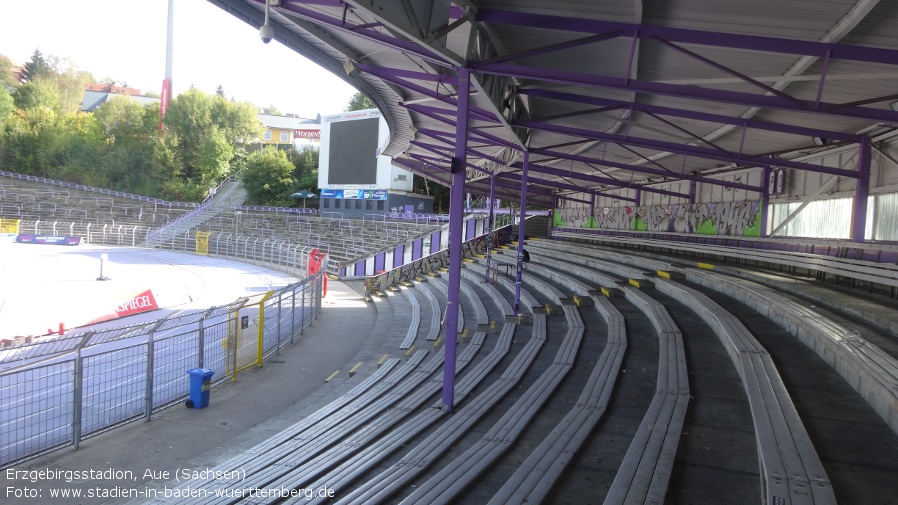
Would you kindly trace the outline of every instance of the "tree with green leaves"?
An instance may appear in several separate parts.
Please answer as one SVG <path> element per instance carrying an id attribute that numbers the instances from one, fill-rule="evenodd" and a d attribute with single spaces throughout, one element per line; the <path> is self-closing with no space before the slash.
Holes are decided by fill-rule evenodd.
<path id="1" fill-rule="evenodd" d="M 19 84 L 17 81 L 13 70 L 14 66 L 11 60 L 7 57 L 1 54 L 0 55 L 0 88 L 10 89 Z"/>
<path id="2" fill-rule="evenodd" d="M 15 88 L 13 97 L 15 102 L 16 108 L 23 110 L 38 108 L 42 109 L 59 110 L 59 93 L 55 82 L 49 79 L 42 78 L 29 81 Z"/>
<path id="3" fill-rule="evenodd" d="M 61 58 L 51 55 L 47 59 L 56 82 L 58 91 L 60 106 L 60 111 L 67 113 L 75 113 L 79 112 L 86 85 L 94 81 L 93 75 L 89 72 L 77 70 L 73 62 L 68 58 Z"/>
<path id="4" fill-rule="evenodd" d="M 284 114 L 277 108 L 277 107 L 272 104 L 267 107 L 262 108 L 262 113 L 267 115 L 280 116 Z"/>
<path id="5" fill-rule="evenodd" d="M 42 54 L 39 49 L 35 49 L 30 61 L 25 63 L 23 69 L 22 76 L 23 82 L 32 82 L 39 79 L 48 79 L 53 77 L 53 70 L 46 58 Z"/>
<path id="6" fill-rule="evenodd" d="M 288 154 L 288 158 L 295 167 L 292 174 L 293 182 L 291 190 L 291 194 L 299 191 L 303 189 L 314 191 L 318 186 L 319 149 L 311 146 L 304 146 L 301 150 L 295 151 Z"/>
<path id="7" fill-rule="evenodd" d="M 215 95 L 223 98 L 226 98 L 226 96 L 222 85 L 220 85 L 216 88 Z"/>
<path id="8" fill-rule="evenodd" d="M 261 135 L 262 127 L 256 116 L 256 110 L 251 104 L 231 102 L 220 96 L 206 94 L 200 90 L 193 88 L 173 99 L 166 114 L 164 134 L 168 148 L 163 151 L 173 156 L 171 167 L 177 167 L 178 173 L 172 175 L 173 180 L 181 180 L 180 184 L 173 186 L 180 194 L 190 194 L 192 199 L 201 199 L 208 189 L 218 184 L 222 178 L 232 172 L 230 162 L 234 158 L 236 146 Z"/>
<path id="9" fill-rule="evenodd" d="M 93 115 L 98 129 L 103 139 L 102 166 L 111 188 L 120 190 L 135 191 L 139 188 L 143 190 L 151 189 L 160 191 L 160 184 L 148 180 L 151 168 L 157 135 L 157 116 L 149 115 L 146 107 L 123 96 L 115 96 L 98 108 Z"/>
<path id="10" fill-rule="evenodd" d="M 2 127 L 6 119 L 15 109 L 14 99 L 7 88 L 3 86 L 0 86 L 0 131 L 2 131 Z"/>
<path id="11" fill-rule="evenodd" d="M 289 206 L 294 203 L 291 197 L 293 185 L 292 173 L 296 167 L 289 161 L 285 152 L 269 146 L 260 153 L 252 153 L 247 158 L 245 169 L 241 173 L 240 177 L 247 194 L 247 203 L 257 205 Z"/>
<path id="12" fill-rule="evenodd" d="M 347 107 L 346 112 L 361 110 L 373 109 L 377 107 L 372 100 L 360 92 L 356 92 L 352 97 Z"/>

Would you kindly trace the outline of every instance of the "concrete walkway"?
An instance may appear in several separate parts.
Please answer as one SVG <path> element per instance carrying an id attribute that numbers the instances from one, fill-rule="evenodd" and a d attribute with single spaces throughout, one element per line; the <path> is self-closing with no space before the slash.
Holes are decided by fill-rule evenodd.
<path id="1" fill-rule="evenodd" d="M 202 470 L 220 463 L 295 423 L 350 389 L 376 370 L 375 362 L 383 342 L 371 334 L 377 314 L 376 305 L 364 303 L 361 281 L 345 282 L 330 280 L 320 317 L 295 342 L 267 360 L 264 367 L 242 372 L 235 381 L 212 388 L 209 408 L 197 410 L 178 404 L 154 415 L 151 422 L 138 421 L 84 441 L 79 450 L 63 449 L 17 466 L 14 470 L 90 471 L 115 471 L 113 478 L 81 478 L 66 482 L 65 475 L 54 475 L 61 478 L 12 481 L 6 471 L 0 477 L 4 492 L 9 485 L 20 491 L 26 487 L 37 489 L 40 497 L 3 499 L 7 504 L 50 503 L 61 505 L 144 502 L 147 489 L 163 490 L 166 485 L 178 484 L 172 479 L 179 470 Z M 82 498 L 50 497 L 51 489 L 81 490 Z M 359 361 L 364 362 L 357 374 L 349 379 L 347 371 Z M 109 497 L 84 498 L 90 492 L 98 492 Z M 340 374 L 326 384 L 325 379 L 338 369 Z"/>

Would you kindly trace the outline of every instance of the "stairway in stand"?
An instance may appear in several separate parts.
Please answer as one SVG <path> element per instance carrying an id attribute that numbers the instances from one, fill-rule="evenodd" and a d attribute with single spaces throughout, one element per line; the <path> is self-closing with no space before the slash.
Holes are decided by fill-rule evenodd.
<path id="1" fill-rule="evenodd" d="M 230 177 L 219 187 L 216 193 L 195 210 L 176 219 L 149 234 L 143 244 L 144 247 L 157 247 L 165 243 L 225 211 L 232 211 L 235 206 L 241 205 L 245 202 L 247 194 L 241 182 L 235 177 Z"/>

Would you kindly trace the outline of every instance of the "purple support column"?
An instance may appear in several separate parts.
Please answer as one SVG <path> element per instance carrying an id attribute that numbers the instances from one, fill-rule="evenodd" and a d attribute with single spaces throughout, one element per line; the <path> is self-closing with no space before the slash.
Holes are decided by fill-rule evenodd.
<path id="1" fill-rule="evenodd" d="M 516 284 L 515 291 L 514 310 L 516 314 L 518 313 L 522 280 L 523 250 L 525 233 L 524 235 L 526 212 L 526 202 L 529 162 L 529 152 L 524 152 L 523 166 L 521 184 L 521 197 L 518 241 L 516 271 Z"/>
<path id="2" fill-rule="evenodd" d="M 770 178 L 772 170 L 770 166 L 764 166 L 762 175 L 761 188 L 761 202 L 760 200 L 761 210 L 760 238 L 766 238 L 768 234 L 767 226 L 768 218 L 770 194 Z"/>
<path id="3" fill-rule="evenodd" d="M 869 193 L 869 187 L 871 156 L 871 146 L 869 137 L 863 137 L 859 145 L 858 164 L 858 175 L 855 200 L 853 209 L 852 228 L 852 236 L 851 238 L 853 242 L 864 242 L 865 238 L 867 211 L 867 204 Z"/>
<path id="4" fill-rule="evenodd" d="M 697 185 L 696 181 L 692 180 L 691 182 L 690 180 L 689 191 L 689 201 L 692 205 L 696 203 L 696 193 Z"/>
<path id="5" fill-rule="evenodd" d="M 456 347 L 458 331 L 457 327 L 463 228 L 463 210 L 465 194 L 465 168 L 466 164 L 469 85 L 469 69 L 458 69 L 458 98 L 455 146 L 455 154 L 451 162 L 452 182 L 450 189 L 449 232 L 449 273 L 447 297 L 443 387 L 442 394 L 442 401 L 448 412 L 452 412 L 454 407 L 454 394 L 456 363 Z"/>
<path id="6" fill-rule="evenodd" d="M 494 226 L 494 211 L 495 203 L 494 205 L 495 191 L 495 175 L 491 175 L 490 178 L 489 214 L 488 213 L 487 232 L 486 261 L 485 282 L 490 282 L 491 254 L 492 233 Z"/>
<path id="7" fill-rule="evenodd" d="M 636 188 L 636 195 L 634 205 L 637 207 L 641 206 L 641 199 L 642 193 L 641 189 Z"/>

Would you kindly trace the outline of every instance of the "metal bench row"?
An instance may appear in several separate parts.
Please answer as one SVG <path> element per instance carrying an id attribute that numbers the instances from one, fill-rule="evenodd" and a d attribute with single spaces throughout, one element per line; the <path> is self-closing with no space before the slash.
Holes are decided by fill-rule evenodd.
<path id="1" fill-rule="evenodd" d="M 717 275 L 699 269 L 686 269 L 686 279 L 729 295 L 754 308 L 795 335 L 806 345 L 812 349 L 845 379 L 870 405 L 890 427 L 894 433 L 898 433 L 898 360 L 844 326 L 829 319 L 812 310 L 761 285 L 747 280 Z"/>
<path id="2" fill-rule="evenodd" d="M 499 378 L 478 395 L 470 399 L 465 399 L 471 391 L 499 362 L 509 351 L 515 328 L 515 324 L 504 324 L 494 351 L 477 368 L 463 378 L 456 386 L 456 400 L 460 405 L 455 414 L 407 453 L 405 458 L 346 495 L 339 503 L 376 503 L 386 499 L 424 471 L 438 457 L 446 452 L 480 420 L 486 415 L 495 404 L 515 388 L 545 342 L 545 315 L 535 314 L 531 338 L 515 357 Z M 480 276 L 463 269 L 461 274 L 473 282 L 482 282 Z M 536 304 L 535 300 L 526 290 L 522 290 L 522 298 L 532 305 Z M 483 283 L 482 287 L 492 293 L 495 299 L 496 288 Z M 477 464 L 475 460 L 463 457 L 458 459 L 469 465 Z M 502 308 L 509 314 L 511 307 L 503 301 Z"/>
<path id="3" fill-rule="evenodd" d="M 687 303 L 716 333 L 725 347 L 743 383 L 755 426 L 760 465 L 762 494 L 768 503 L 791 503 L 798 498 L 801 503 L 835 503 L 833 491 L 816 451 L 770 357 L 740 321 L 704 295 L 681 284 L 660 277 L 652 279 L 658 290 Z M 879 377 L 888 377 L 885 381 L 895 385 L 894 360 L 880 349 L 865 342 L 843 327 L 808 308 L 757 284 L 703 270 L 669 268 L 686 274 L 687 279 L 727 294 L 752 306 L 797 335 L 801 327 L 817 328 L 818 336 L 805 339 L 808 345 L 830 355 L 833 368 L 840 352 L 824 345 L 830 339 L 854 351 L 861 350 L 873 354 L 869 359 L 878 364 L 868 369 L 878 369 Z M 573 261 L 591 253 L 587 247 L 540 242 L 553 256 Z M 639 261 L 623 254 L 614 260 Z M 602 257 L 616 254 L 601 250 Z"/>
<path id="4" fill-rule="evenodd" d="M 672 281 L 658 278 L 655 284 L 658 290 L 688 304 L 711 327 L 722 343 L 732 361 L 745 389 L 755 429 L 761 476 L 761 493 L 767 503 L 793 503 L 793 497 L 802 497 L 801 503 L 830 504 L 836 503 L 832 487 L 818 454 L 772 359 L 763 347 L 740 321 L 702 293 Z"/>
<path id="5" fill-rule="evenodd" d="M 606 269 L 614 270 L 616 275 L 622 274 L 643 276 L 641 272 L 589 258 L 585 255 L 541 250 L 537 256 L 539 263 L 551 266 L 556 270 L 575 273 L 580 277 L 607 288 L 621 289 L 625 297 L 646 315 L 659 335 L 659 364 L 655 395 L 624 458 L 606 497 L 606 504 L 663 502 L 672 470 L 675 456 L 687 410 L 690 394 L 682 334 L 663 305 L 637 288 L 623 284 L 620 280 L 610 276 L 599 270 Z M 588 266 L 579 267 L 567 262 L 557 261 L 561 258 Z"/>
<path id="6" fill-rule="evenodd" d="M 585 328 L 576 307 L 562 304 L 568 328 L 552 363 L 483 436 L 480 440 L 437 472 L 400 503 L 409 504 L 416 503 L 439 504 L 452 503 L 456 496 L 469 487 L 502 455 L 509 450 L 567 375 L 573 365 Z M 531 277 L 528 283 L 531 289 L 538 290 L 560 305 L 563 295 L 553 286 Z M 545 338 L 547 315 L 535 311 L 533 315 L 533 328 L 534 338 Z M 520 380 L 526 370 L 524 366 L 510 367 L 502 377 L 503 380 Z"/>
<path id="7" fill-rule="evenodd" d="M 623 316 L 605 296 L 588 294 L 592 289 L 575 279 L 548 269 L 537 268 L 531 264 L 533 268 L 561 283 L 580 296 L 592 299 L 595 309 L 606 322 L 608 327 L 606 345 L 596 362 L 576 403 L 558 424 L 530 454 L 489 501 L 489 505 L 497 505 L 511 503 L 541 503 L 547 496 L 564 470 L 568 468 L 578 450 L 604 415 L 616 383 L 627 347 L 626 329 Z"/>
<path id="8" fill-rule="evenodd" d="M 396 396 L 389 394 L 411 378 L 426 355 L 426 351 L 420 351 L 391 374 L 381 375 L 379 371 L 375 373 L 380 378 L 362 391 L 336 404 L 329 405 L 264 442 L 217 466 L 221 471 L 232 471 L 239 468 L 246 472 L 246 484 L 263 486 L 287 470 L 299 460 L 308 459 L 319 453 L 329 444 L 352 431 L 353 425 L 375 415 L 377 411 L 395 402 Z M 184 483 L 179 487 L 199 490 L 195 500 L 188 500 L 184 503 L 209 503 L 208 496 L 203 500 L 201 495 L 207 493 L 215 496 L 215 490 L 228 488 L 234 483 L 221 478 L 197 483 Z M 149 503 L 164 503 L 165 499 L 161 497 Z"/>
<path id="9" fill-rule="evenodd" d="M 653 239 L 644 239 L 624 237 L 582 235 L 563 231 L 559 236 L 566 238 L 619 245 L 636 245 L 682 252 L 689 252 L 733 258 L 763 263 L 771 263 L 806 269 L 849 278 L 891 286 L 898 286 L 898 265 L 800 252 L 780 251 L 766 251 L 736 247 L 664 241 Z"/>
<path id="10" fill-rule="evenodd" d="M 332 454 L 329 458 L 324 455 L 291 472 L 290 478 L 277 482 L 277 486 L 316 488 L 325 485 L 343 495 L 339 490 L 344 486 L 377 465 L 384 459 L 407 444 L 410 439 L 427 429 L 446 415 L 438 403 L 410 418 L 409 414 L 441 390 L 441 377 L 431 377 L 425 387 L 419 388 L 380 418 L 359 429 L 357 434 L 339 443 L 330 450 Z M 456 389 L 456 397 L 463 395 L 483 379 L 482 369 L 493 361 L 498 362 L 494 351 L 471 370 L 464 378 L 474 377 L 473 381 L 462 379 Z M 485 333 L 478 331 L 457 358 L 457 373 L 465 370 L 484 343 Z M 419 372 L 431 376 L 442 362 L 443 348 L 439 353 L 440 360 L 431 359 L 432 366 L 427 366 Z M 284 503 L 317 503 L 301 497 Z M 504 356 L 506 351 L 499 353 Z"/>

